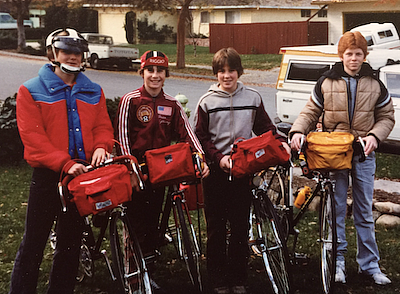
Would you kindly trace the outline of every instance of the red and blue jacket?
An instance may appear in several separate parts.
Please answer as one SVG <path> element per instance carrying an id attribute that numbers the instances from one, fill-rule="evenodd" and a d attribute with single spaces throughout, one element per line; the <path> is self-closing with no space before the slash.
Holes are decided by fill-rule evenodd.
<path id="1" fill-rule="evenodd" d="M 64 83 L 53 71 L 53 65 L 46 64 L 39 71 L 38 77 L 29 80 L 20 86 L 17 96 L 17 124 L 24 147 L 24 157 L 32 167 L 47 168 L 59 172 L 67 162 L 67 168 L 75 163 L 71 159 L 77 158 L 89 161 L 95 149 L 103 148 L 110 152 L 113 145 L 113 129 L 107 111 L 104 93 L 99 85 L 90 81 L 83 73 L 79 73 L 76 78 L 76 82 L 72 87 Z"/>

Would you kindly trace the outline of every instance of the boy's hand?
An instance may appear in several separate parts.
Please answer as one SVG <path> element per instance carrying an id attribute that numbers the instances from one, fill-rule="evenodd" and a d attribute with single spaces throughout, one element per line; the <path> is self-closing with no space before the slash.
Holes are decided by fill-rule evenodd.
<path id="1" fill-rule="evenodd" d="M 83 164 L 79 163 L 75 163 L 68 171 L 67 173 L 74 176 L 75 177 L 88 171 L 88 170 Z"/>
<path id="2" fill-rule="evenodd" d="M 225 155 L 220 161 L 219 165 L 222 170 L 226 173 L 229 173 L 230 171 L 230 157 L 229 155 Z"/>
<path id="3" fill-rule="evenodd" d="M 203 179 L 209 176 L 210 172 L 208 165 L 204 162 L 203 164 L 202 175 L 201 173 L 201 178 L 203 178 Z"/>
<path id="4" fill-rule="evenodd" d="M 288 154 L 291 156 L 291 149 L 289 145 L 285 142 L 282 142 L 282 144 Z"/>
<path id="5" fill-rule="evenodd" d="M 101 163 L 105 161 L 106 157 L 106 150 L 103 148 L 97 148 L 94 152 L 92 156 L 91 166 L 97 166 L 101 164 Z"/>
<path id="6" fill-rule="evenodd" d="M 378 143 L 375 137 L 371 135 L 363 138 L 362 139 L 365 143 L 365 149 L 364 151 L 366 156 L 367 156 L 372 152 L 378 147 Z"/>
<path id="7" fill-rule="evenodd" d="M 300 150 L 301 146 L 301 140 L 302 136 L 304 136 L 303 134 L 299 133 L 295 133 L 292 137 L 290 143 L 291 141 L 291 148 L 297 151 Z"/>

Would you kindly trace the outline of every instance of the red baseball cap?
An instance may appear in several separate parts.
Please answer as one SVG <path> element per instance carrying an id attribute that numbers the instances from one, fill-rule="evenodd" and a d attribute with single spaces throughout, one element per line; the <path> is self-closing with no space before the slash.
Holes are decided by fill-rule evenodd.
<path id="1" fill-rule="evenodd" d="M 163 53 L 159 51 L 146 51 L 141 57 L 141 69 L 142 69 L 147 66 L 159 66 L 163 67 L 168 68 L 168 57 Z"/>

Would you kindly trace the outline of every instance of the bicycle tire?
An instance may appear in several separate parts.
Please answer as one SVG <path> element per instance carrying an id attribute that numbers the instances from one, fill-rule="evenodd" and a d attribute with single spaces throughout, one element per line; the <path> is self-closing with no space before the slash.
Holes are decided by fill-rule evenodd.
<path id="1" fill-rule="evenodd" d="M 278 217 L 271 201 L 264 191 L 259 190 L 257 194 L 257 199 L 253 201 L 254 209 L 254 216 L 252 222 L 252 226 L 256 236 L 255 244 L 252 245 L 254 251 L 255 248 L 259 252 L 258 256 L 262 258 L 263 265 L 270 283 L 273 293 L 278 294 L 291 293 L 291 278 L 289 258 L 286 242 L 283 236 L 282 228 Z"/>
<path id="2" fill-rule="evenodd" d="M 184 259 L 191 282 L 196 290 L 202 291 L 202 285 L 200 269 L 200 254 L 199 249 L 197 243 L 197 239 L 194 230 L 193 226 L 188 222 L 186 220 L 184 213 L 183 205 L 182 201 L 180 197 L 176 197 L 175 201 L 174 210 L 176 210 L 178 216 L 178 220 L 179 224 L 176 226 L 178 242 L 178 247 L 180 254 L 181 258 Z M 185 212 L 187 212 L 186 208 Z"/>
<path id="3" fill-rule="evenodd" d="M 116 289 L 115 293 L 122 294 L 150 294 L 152 293 L 149 276 L 140 246 L 132 228 L 127 220 L 121 216 L 121 213 L 113 213 L 111 219 L 110 228 L 110 241 L 112 257 L 112 265 L 113 273 L 116 279 Z"/>
<path id="4" fill-rule="evenodd" d="M 337 240 L 336 221 L 336 214 L 334 197 L 332 183 L 327 183 L 324 190 L 321 194 L 320 219 L 320 244 L 322 285 L 322 289 L 324 294 L 332 293 L 334 285 L 336 269 Z"/>
<path id="5" fill-rule="evenodd" d="M 266 192 L 274 207 L 280 222 L 282 230 L 282 235 L 286 241 L 288 239 L 290 230 L 290 225 L 287 214 L 287 208 L 288 204 L 286 203 L 285 194 L 286 196 L 285 183 L 286 179 L 282 178 L 282 175 L 275 169 L 270 169 L 266 172 L 265 176 L 267 180 L 268 186 Z"/>

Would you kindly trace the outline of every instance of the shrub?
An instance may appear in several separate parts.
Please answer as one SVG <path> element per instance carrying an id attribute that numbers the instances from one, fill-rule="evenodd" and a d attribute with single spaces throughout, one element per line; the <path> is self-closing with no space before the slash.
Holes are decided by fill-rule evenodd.
<path id="1" fill-rule="evenodd" d="M 19 134 L 17 127 L 16 114 L 16 94 L 12 97 L 7 97 L 0 109 L 0 164 L 16 164 L 20 163 L 23 158 L 23 146 Z"/>
<path id="2" fill-rule="evenodd" d="M 16 49 L 18 44 L 17 30 L 13 29 L 11 30 L 0 30 L 0 49 Z"/>

